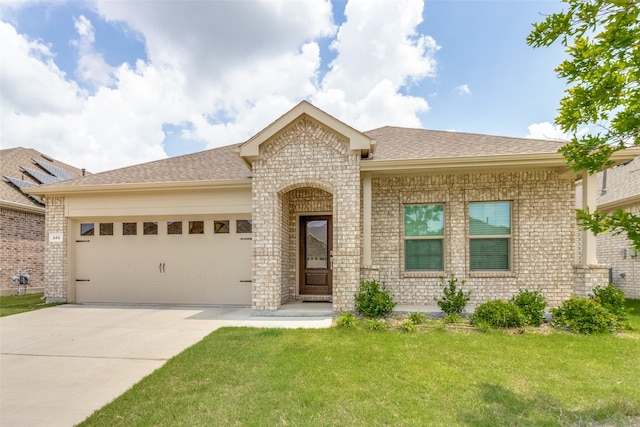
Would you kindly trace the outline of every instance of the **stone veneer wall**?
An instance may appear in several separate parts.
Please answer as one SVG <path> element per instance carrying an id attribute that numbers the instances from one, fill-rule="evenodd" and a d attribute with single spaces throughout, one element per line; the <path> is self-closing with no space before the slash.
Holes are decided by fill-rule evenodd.
<path id="1" fill-rule="evenodd" d="M 68 302 L 67 286 L 68 280 L 68 242 L 70 237 L 69 232 L 68 222 L 65 216 L 65 197 L 48 197 L 46 206 L 45 235 L 52 233 L 62 233 L 63 237 L 63 242 L 59 243 L 47 243 L 45 250 L 44 264 L 45 268 L 45 296 L 47 302 Z"/>
<path id="2" fill-rule="evenodd" d="M 560 179 L 554 171 L 517 172 L 380 177 L 372 178 L 372 246 L 373 272 L 363 272 L 363 277 L 376 276 L 388 286 L 399 304 L 420 305 L 435 305 L 434 298 L 442 296 L 438 276 L 452 274 L 467 281 L 465 288 L 472 291 L 471 305 L 495 298 L 508 299 L 520 289 L 539 290 L 545 295 L 551 306 L 555 306 L 573 294 L 574 278 L 573 268 L 575 235 L 574 186 L 571 180 Z M 512 201 L 512 270 L 508 272 L 470 272 L 468 265 L 467 203 L 485 201 Z M 445 203 L 445 272 L 403 272 L 402 205 L 420 203 Z"/>
<path id="3" fill-rule="evenodd" d="M 597 257 L 600 262 L 606 261 L 608 265 L 612 268 L 612 280 L 616 287 L 624 291 L 627 298 L 640 299 L 640 253 L 635 252 L 632 248 L 631 243 L 625 234 L 621 234 L 615 235 L 611 233 L 606 233 L 597 236 Z M 621 207 L 626 211 L 640 215 L 640 201 Z"/>
<path id="4" fill-rule="evenodd" d="M 360 192 L 359 153 L 349 150 L 349 141 L 314 120 L 304 116 L 260 147 L 261 157 L 253 163 L 253 308 L 257 310 L 275 310 L 295 294 L 295 263 L 294 252 L 295 233 L 290 220 L 305 207 L 292 208 L 300 189 L 307 188 L 319 189 L 323 192 L 307 190 L 307 194 L 324 199 L 326 192 L 332 196 L 334 254 L 333 259 L 333 310 L 353 309 L 353 296 L 359 284 L 360 246 Z M 310 208 L 323 210 L 327 207 L 326 201 Z"/>
<path id="5" fill-rule="evenodd" d="M 44 282 L 45 219 L 44 214 L 40 214 L 18 211 L 10 209 L 0 208 L 0 238 L 2 245 L 0 252 L 0 289 L 16 292 L 17 286 L 10 278 L 20 270 L 31 267 L 29 288 L 39 288 L 43 286 Z"/>

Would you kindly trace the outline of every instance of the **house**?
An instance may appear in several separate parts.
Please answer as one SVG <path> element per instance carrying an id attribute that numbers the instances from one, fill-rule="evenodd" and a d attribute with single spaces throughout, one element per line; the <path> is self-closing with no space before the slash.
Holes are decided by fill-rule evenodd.
<path id="1" fill-rule="evenodd" d="M 472 304 L 492 298 L 507 298 L 524 288 L 542 290 L 552 305 L 608 280 L 608 267 L 599 265 L 592 250 L 586 251 L 579 267 L 574 265 L 575 226 L 574 195 L 576 177 L 557 152 L 563 142 L 389 127 L 361 132 L 304 101 L 244 143 L 138 165 L 35 188 L 30 193 L 47 199 L 47 234 L 54 237 L 46 248 L 46 294 L 49 301 L 251 305 L 255 311 L 275 310 L 289 301 L 332 301 L 334 311 L 352 309 L 360 280 L 377 279 L 385 283 L 399 304 L 433 305 L 433 298 L 441 295 L 439 276 L 454 274 L 472 291 Z M 590 195 L 596 188 L 588 178 L 585 191 Z M 591 248 L 596 239 L 588 235 L 584 240 Z M 629 160 L 621 153 L 615 161 Z"/>
<path id="2" fill-rule="evenodd" d="M 640 216 L 640 156 L 631 160 L 597 174 L 597 187 L 596 196 L 597 210 L 603 212 L 612 212 L 619 208 Z M 632 248 L 630 240 L 623 234 L 604 233 L 597 236 L 597 259 L 610 267 L 610 282 L 623 291 L 627 298 L 640 299 L 640 254 Z M 581 181 L 577 181 L 577 196 L 579 204 L 581 197 Z"/>
<path id="3" fill-rule="evenodd" d="M 0 185 L 0 293 L 5 294 L 17 293 L 17 284 L 10 279 L 20 270 L 30 269 L 28 291 L 42 291 L 44 284 L 45 218 L 45 202 L 42 198 L 22 193 L 22 189 L 82 176 L 81 170 L 53 159 L 33 149 L 18 147 L 0 150 L 0 174 L 2 178 Z"/>

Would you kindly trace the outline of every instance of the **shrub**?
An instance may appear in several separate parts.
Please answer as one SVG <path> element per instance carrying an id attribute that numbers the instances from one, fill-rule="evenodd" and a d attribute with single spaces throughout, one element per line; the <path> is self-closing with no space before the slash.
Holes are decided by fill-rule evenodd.
<path id="1" fill-rule="evenodd" d="M 510 302 L 519 308 L 524 316 L 526 325 L 537 326 L 541 325 L 544 321 L 544 311 L 547 305 L 546 298 L 538 291 L 519 290 L 519 293 L 511 298 Z"/>
<path id="2" fill-rule="evenodd" d="M 408 319 L 405 319 L 399 326 L 402 331 L 407 332 L 414 332 L 416 329 L 416 325 L 412 320 Z"/>
<path id="3" fill-rule="evenodd" d="M 422 324 L 426 322 L 426 318 L 425 314 L 418 312 L 412 312 L 407 315 L 407 319 L 411 321 L 415 324 L 417 325 Z"/>
<path id="4" fill-rule="evenodd" d="M 485 302 L 477 307 L 474 313 L 470 318 L 471 324 L 475 326 L 481 326 L 485 325 L 494 328 L 500 328 L 521 327 L 525 325 L 525 317 L 520 308 L 513 304 L 499 299 Z"/>
<path id="5" fill-rule="evenodd" d="M 371 319 L 366 319 L 365 324 L 365 328 L 372 331 L 377 331 L 386 329 L 386 324 L 383 320 L 375 318 L 375 319 L 369 318 Z"/>
<path id="6" fill-rule="evenodd" d="M 361 281 L 360 288 L 355 297 L 355 307 L 357 312 L 371 318 L 378 318 L 383 317 L 391 313 L 396 304 L 393 300 L 393 298 L 388 290 L 376 280 Z"/>
<path id="7" fill-rule="evenodd" d="M 616 317 L 594 299 L 574 296 L 564 301 L 560 307 L 551 309 L 552 317 L 552 325 L 555 327 L 565 327 L 572 331 L 583 334 L 600 333 L 610 333 L 615 331 L 617 323 Z"/>
<path id="8" fill-rule="evenodd" d="M 347 328 L 351 328 L 355 327 L 357 322 L 356 318 L 354 314 L 350 312 L 343 311 L 338 315 L 336 319 L 336 323 L 338 327 Z"/>
<path id="9" fill-rule="evenodd" d="M 616 318 L 617 326 L 623 328 L 629 327 L 628 320 L 628 313 L 625 304 L 625 299 L 623 291 L 615 288 L 613 284 L 611 284 L 606 287 L 598 286 L 594 288 L 592 297 L 589 297 L 594 300 Z"/>
<path id="10" fill-rule="evenodd" d="M 463 312 L 470 298 L 471 292 L 465 292 L 458 288 L 458 282 L 460 281 L 452 274 L 448 279 L 443 276 L 440 277 L 440 284 L 443 288 L 443 297 L 439 299 L 434 298 L 441 310 L 447 315 L 454 314 L 461 315 Z M 466 282 L 465 280 L 461 280 L 459 284 L 462 287 Z"/>
<path id="11" fill-rule="evenodd" d="M 462 317 L 458 314 L 456 313 L 452 313 L 450 314 L 446 314 L 443 318 L 443 323 L 448 324 L 459 323 L 462 321 Z"/>

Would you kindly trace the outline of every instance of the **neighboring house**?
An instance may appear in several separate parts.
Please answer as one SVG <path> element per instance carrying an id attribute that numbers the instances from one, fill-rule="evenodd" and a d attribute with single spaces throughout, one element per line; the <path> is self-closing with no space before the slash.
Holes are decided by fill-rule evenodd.
<path id="1" fill-rule="evenodd" d="M 17 287 L 11 278 L 18 270 L 31 269 L 28 288 L 32 290 L 42 289 L 44 284 L 45 216 L 45 203 L 42 198 L 23 193 L 20 189 L 33 187 L 42 184 L 47 184 L 82 176 L 81 170 L 55 160 L 33 149 L 17 147 L 9 149 L 0 150 L 0 174 L 2 178 L 0 185 L 0 234 L 1 238 L 0 257 L 0 290 L 4 293 L 16 293 Z"/>
<path id="2" fill-rule="evenodd" d="M 540 289 L 553 305 L 608 280 L 608 269 L 597 264 L 591 251 L 587 251 L 581 265 L 574 267 L 575 228 L 574 197 L 576 174 L 568 170 L 558 150 L 562 142 L 390 127 L 360 132 L 304 101 L 244 143 L 129 167 L 36 188 L 32 193 L 47 199 L 47 231 L 63 238 L 46 245 L 46 294 L 49 301 L 250 305 L 256 310 L 275 310 L 291 300 L 332 301 L 334 311 L 352 309 L 360 281 L 374 278 L 384 282 L 400 305 L 432 305 L 441 294 L 440 276 L 454 274 L 472 291 L 472 304 L 494 298 L 508 298 L 520 289 Z M 629 160 L 630 154 L 616 156 L 617 161 Z M 588 191 L 596 190 L 587 180 Z"/>
<path id="3" fill-rule="evenodd" d="M 597 210 L 604 212 L 612 212 L 619 208 L 640 216 L 640 156 L 632 160 L 606 170 L 597 174 Z M 631 243 L 625 234 L 604 233 L 597 236 L 597 259 L 611 268 L 610 280 L 615 286 L 624 291 L 626 298 L 640 299 L 640 254 L 632 249 Z M 579 202 L 581 198 L 581 181 L 577 185 L 577 197 Z"/>

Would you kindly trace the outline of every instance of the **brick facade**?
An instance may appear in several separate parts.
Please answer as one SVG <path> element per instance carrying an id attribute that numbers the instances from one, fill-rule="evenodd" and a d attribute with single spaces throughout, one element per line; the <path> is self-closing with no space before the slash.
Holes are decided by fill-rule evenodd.
<path id="1" fill-rule="evenodd" d="M 69 300 L 68 290 L 67 288 L 69 277 L 69 261 L 68 244 L 70 237 L 69 232 L 68 221 L 65 215 L 65 197 L 49 197 L 47 200 L 45 235 L 49 235 L 49 233 L 62 233 L 63 237 L 63 242 L 47 243 L 44 256 L 45 278 L 45 293 L 47 302 L 65 302 Z"/>
<path id="2" fill-rule="evenodd" d="M 2 242 L 2 251 L 0 251 L 0 288 L 9 292 L 17 289 L 16 284 L 10 279 L 20 269 L 31 268 L 29 288 L 42 288 L 44 283 L 44 265 L 43 260 L 45 248 L 45 218 L 43 214 L 25 212 L 4 208 L 0 208 L 0 238 Z"/>
<path id="3" fill-rule="evenodd" d="M 372 178 L 372 240 L 373 274 L 386 284 L 399 304 L 422 305 L 434 305 L 434 297 L 442 296 L 438 276 L 452 274 L 467 281 L 465 287 L 472 292 L 472 304 L 496 298 L 509 298 L 520 289 L 541 290 L 553 307 L 573 294 L 573 270 L 575 217 L 572 197 L 574 190 L 573 181 L 559 178 L 555 172 L 547 171 L 495 173 L 384 177 Z M 467 216 L 468 202 L 512 201 L 512 264 L 510 272 L 470 272 L 468 262 L 468 223 Z M 403 272 L 402 214 L 403 204 L 442 203 L 445 207 L 445 272 Z"/>
<path id="4" fill-rule="evenodd" d="M 299 213 L 333 213 L 333 300 L 334 310 L 353 309 L 353 297 L 359 283 L 360 249 L 360 189 L 359 152 L 350 151 L 348 140 L 309 117 L 302 117 L 282 132 L 260 146 L 260 158 L 253 163 L 253 309 L 258 310 L 275 310 L 286 301 L 296 298 L 297 291 L 296 270 L 296 219 Z"/>
<path id="5" fill-rule="evenodd" d="M 624 291 L 626 298 L 640 299 L 640 254 L 632 249 L 631 243 L 627 238 L 625 233 L 616 235 L 610 233 L 602 234 L 597 237 L 597 256 L 599 261 L 605 261 L 612 270 L 612 282 L 618 288 Z M 623 207 L 623 209 L 636 215 L 640 215 L 640 201 Z"/>

